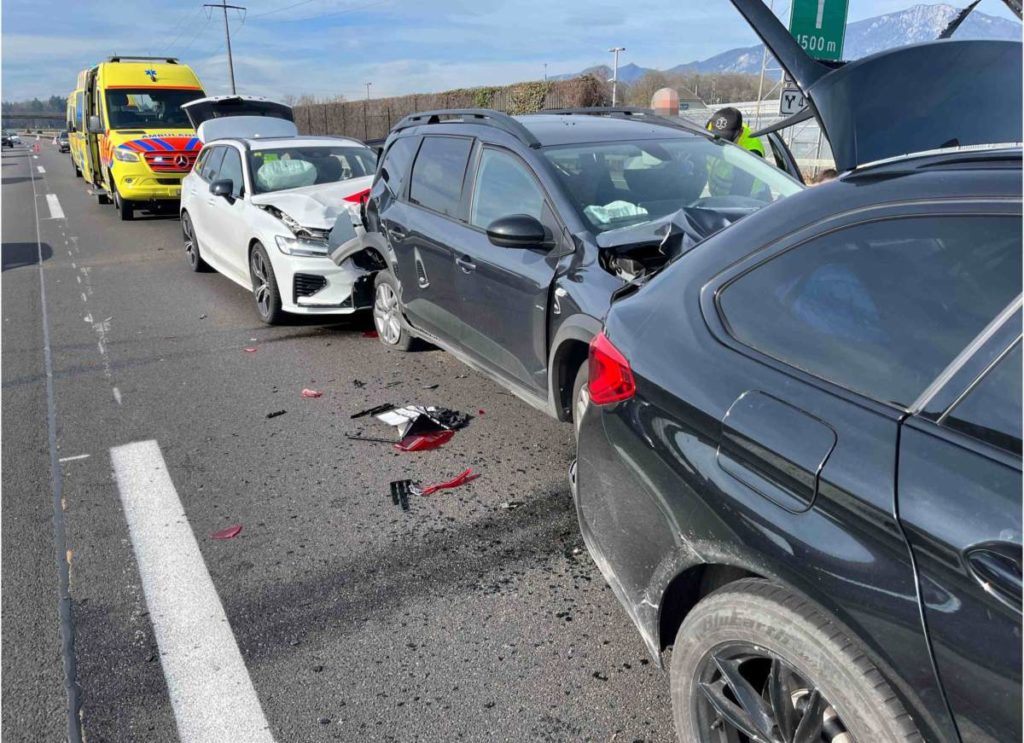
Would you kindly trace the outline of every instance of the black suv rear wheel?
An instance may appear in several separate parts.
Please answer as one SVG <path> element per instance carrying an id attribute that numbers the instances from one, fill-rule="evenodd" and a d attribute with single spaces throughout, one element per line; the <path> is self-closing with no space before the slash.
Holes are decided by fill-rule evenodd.
<path id="1" fill-rule="evenodd" d="M 838 626 L 807 600 L 763 580 L 743 579 L 711 593 L 688 614 L 677 635 L 671 663 L 672 704 L 677 734 L 686 743 L 725 743 L 759 741 L 786 743 L 902 743 L 922 741 L 912 720 L 874 664 L 858 650 Z"/>

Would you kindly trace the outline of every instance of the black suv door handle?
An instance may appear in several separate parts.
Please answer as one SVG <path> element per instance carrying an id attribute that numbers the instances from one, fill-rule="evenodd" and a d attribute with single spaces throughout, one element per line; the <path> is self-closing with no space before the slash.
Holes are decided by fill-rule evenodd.
<path id="1" fill-rule="evenodd" d="M 386 221 L 385 225 L 390 238 L 397 240 L 403 240 L 406 236 L 406 232 L 404 227 L 392 221 Z"/>
<path id="2" fill-rule="evenodd" d="M 966 554 L 967 562 L 974 576 L 985 588 L 1013 606 L 1020 611 L 1024 583 L 1022 579 L 1021 546 L 998 542 L 989 542 L 969 549 Z"/>
<path id="3" fill-rule="evenodd" d="M 463 272 L 467 274 L 473 272 L 476 268 L 476 264 L 472 262 L 472 260 L 466 257 L 455 258 L 455 262 Z"/>

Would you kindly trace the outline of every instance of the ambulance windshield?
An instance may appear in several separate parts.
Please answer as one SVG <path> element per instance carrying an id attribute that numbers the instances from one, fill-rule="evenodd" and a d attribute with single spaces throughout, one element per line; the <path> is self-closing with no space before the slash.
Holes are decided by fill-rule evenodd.
<path id="1" fill-rule="evenodd" d="M 111 129 L 154 128 L 192 128 L 189 119 L 180 106 L 205 95 L 201 90 L 164 89 L 160 88 L 141 88 L 139 89 L 108 89 L 106 93 L 106 102 Z"/>

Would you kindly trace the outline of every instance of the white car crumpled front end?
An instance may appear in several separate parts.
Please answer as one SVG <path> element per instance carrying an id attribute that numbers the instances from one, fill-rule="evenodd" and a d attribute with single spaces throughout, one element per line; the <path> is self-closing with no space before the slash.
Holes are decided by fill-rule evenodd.
<path id="1" fill-rule="evenodd" d="M 273 264 L 284 311 L 301 314 L 346 314 L 372 306 L 372 275 L 355 257 L 337 264 L 329 256 L 338 241 L 346 241 L 356 236 L 357 224 L 361 230 L 358 198 L 353 198 L 369 187 L 372 176 L 252 196 L 251 203 L 271 217 L 275 225 L 274 234 L 263 238 Z"/>

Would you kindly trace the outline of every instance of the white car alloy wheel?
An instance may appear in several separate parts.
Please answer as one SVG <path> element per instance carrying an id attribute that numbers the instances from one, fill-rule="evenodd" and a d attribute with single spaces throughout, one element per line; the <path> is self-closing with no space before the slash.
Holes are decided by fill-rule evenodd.
<path id="1" fill-rule="evenodd" d="M 269 274 L 265 260 L 261 251 L 253 250 L 251 260 L 251 268 L 255 286 L 253 290 L 259 313 L 264 318 L 270 317 L 271 309 L 271 292 L 269 280 Z"/>
<path id="2" fill-rule="evenodd" d="M 376 288 L 373 315 L 375 327 L 381 340 L 387 345 L 397 345 L 401 336 L 401 328 L 397 297 L 392 287 L 386 283 L 379 283 Z"/>

